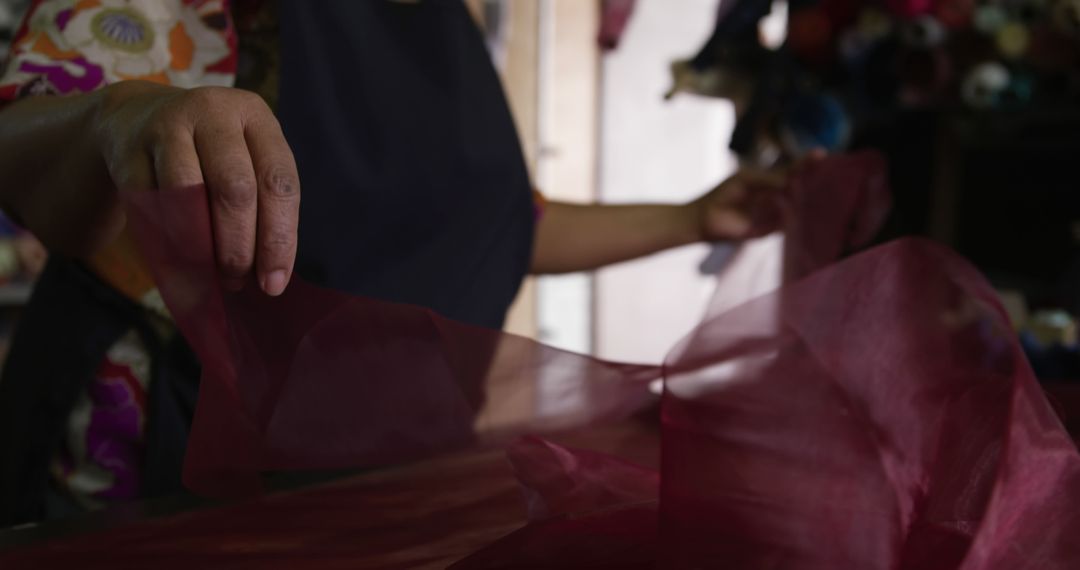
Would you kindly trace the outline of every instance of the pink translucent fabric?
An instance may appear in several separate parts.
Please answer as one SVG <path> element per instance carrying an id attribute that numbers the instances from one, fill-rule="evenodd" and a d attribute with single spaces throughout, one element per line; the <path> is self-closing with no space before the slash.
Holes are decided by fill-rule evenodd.
<path id="1" fill-rule="evenodd" d="M 169 308 L 204 364 L 204 376 L 185 468 L 185 481 L 199 493 L 226 497 L 258 493 L 263 471 L 384 465 L 524 433 L 546 433 L 623 420 L 654 402 L 649 383 L 663 377 L 660 468 L 651 468 L 596 451 L 563 447 L 535 436 L 516 441 L 507 452 L 525 495 L 530 524 L 457 564 L 459 568 L 549 567 L 553 568 L 960 569 L 1076 568 L 1080 551 L 1080 458 L 1034 381 L 990 288 L 965 261 L 922 240 L 898 241 L 820 270 L 847 248 L 868 240 L 886 208 L 883 166 L 873 154 L 827 160 L 797 174 L 786 202 L 786 276 L 807 278 L 710 316 L 657 366 L 615 364 L 560 351 L 521 338 L 450 322 L 421 309 L 344 295 L 295 280 L 282 298 L 222 293 L 214 269 L 205 196 L 197 190 L 131 194 L 129 214 Z M 209 565 L 218 550 L 193 550 L 205 524 L 239 528 L 261 527 L 271 504 L 315 506 L 330 490 L 156 524 L 193 559 Z M 337 493 L 362 508 L 290 515 L 320 528 L 318 552 L 349 553 L 363 544 L 363 536 L 322 527 L 370 528 L 348 522 L 380 511 L 378 496 Z M 103 538 L 56 550 L 70 556 L 95 550 L 123 559 Z M 121 542 L 154 534 L 149 526 L 113 534 Z M 300 541 L 282 564 L 297 562 L 309 542 Z M 438 537 L 468 537 L 470 529 L 441 529 Z M 273 567 L 274 558 L 246 559 L 254 567 Z M 472 486 L 457 478 L 446 481 L 461 493 Z M 324 567 L 348 567 L 340 555 Z"/>
<path id="2" fill-rule="evenodd" d="M 1080 456 L 1036 383 L 992 290 L 970 266 L 947 250 L 921 240 L 905 240 L 874 249 L 704 323 L 674 351 L 666 366 L 662 419 L 662 463 L 659 471 L 628 466 L 618 459 L 530 440 L 510 454 L 530 498 L 530 511 L 548 515 L 455 566 L 459 568 L 503 568 L 528 563 L 541 567 L 609 567 L 963 570 L 1080 568 Z"/>
<path id="3" fill-rule="evenodd" d="M 425 310 L 317 288 L 296 278 L 280 298 L 269 298 L 252 287 L 238 294 L 222 292 L 215 268 L 209 212 L 200 188 L 128 194 L 129 218 L 165 302 L 203 364 L 202 384 L 185 464 L 184 482 L 199 493 L 221 497 L 259 492 L 259 475 L 267 471 L 356 467 L 395 463 L 505 435 L 580 427 L 629 415 L 650 401 L 649 382 L 660 377 L 660 367 L 610 363 L 561 351 L 511 335 L 452 322 Z M 876 227 L 877 220 L 861 221 L 862 212 L 878 213 L 888 207 L 867 208 L 866 203 L 886 203 L 884 164 L 876 154 L 837 157 L 808 165 L 793 181 L 779 208 L 789 228 L 788 241 L 803 244 L 784 264 L 804 269 L 836 257 L 852 241 L 848 226 Z M 810 212 L 818 222 L 799 225 L 796 220 Z M 801 235 L 821 232 L 815 240 Z"/>
<path id="4" fill-rule="evenodd" d="M 205 191 L 191 189 L 129 194 L 129 218 L 170 312 L 203 363 L 202 384 L 185 462 L 184 483 L 199 494 L 222 497 L 259 493 L 261 472 L 345 468 L 393 464 L 513 434 L 576 427 L 627 416 L 653 399 L 647 384 L 659 376 L 659 367 L 611 363 L 554 349 L 520 337 L 453 322 L 421 308 L 384 302 L 319 288 L 295 278 L 281 297 L 271 298 L 250 287 L 238 294 L 222 292 L 215 268 Z"/>

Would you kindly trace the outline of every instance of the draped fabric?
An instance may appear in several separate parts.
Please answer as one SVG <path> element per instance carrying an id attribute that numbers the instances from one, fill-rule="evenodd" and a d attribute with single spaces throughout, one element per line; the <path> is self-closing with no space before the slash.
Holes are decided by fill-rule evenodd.
<path id="1" fill-rule="evenodd" d="M 530 523 L 459 562 L 456 568 L 748 568 L 976 570 L 1073 568 L 1080 557 L 1080 456 L 1036 383 L 990 286 L 969 264 L 940 246 L 916 238 L 893 242 L 825 267 L 797 254 L 784 265 L 817 270 L 779 289 L 708 316 L 656 366 L 612 363 L 559 351 L 528 340 L 446 320 L 424 309 L 355 297 L 294 282 L 282 298 L 223 293 L 217 285 L 204 194 L 190 189 L 131 194 L 131 218 L 170 310 L 205 366 L 184 480 L 194 491 L 222 497 L 256 494 L 264 471 L 379 466 L 524 434 L 583 433 L 587 426 L 622 423 L 658 401 L 651 388 L 660 379 L 660 465 L 637 464 L 631 456 L 563 445 L 532 435 L 508 445 L 508 457 L 523 491 Z M 344 532 L 391 500 L 342 487 L 222 509 L 207 517 L 187 516 L 37 551 L 12 560 L 48 562 L 77 559 L 91 565 L 111 536 L 117 541 L 164 532 L 170 544 L 186 544 L 182 559 L 247 567 L 344 567 L 352 553 L 389 539 L 373 527 L 359 534 Z M 881 210 L 880 168 L 868 168 L 875 156 L 837 158 L 796 174 L 786 200 L 794 220 L 785 239 L 805 245 L 794 252 L 840 251 L 870 234 L 865 217 Z M 483 501 L 454 515 L 451 497 L 492 484 L 488 472 L 447 470 L 444 489 L 427 488 L 430 525 L 420 525 L 385 563 L 434 544 L 434 538 L 476 539 L 470 528 L 445 528 L 451 519 L 482 524 Z M 810 247 L 804 233 L 824 231 L 806 214 L 811 203 L 856 204 L 845 216 L 818 220 L 845 228 L 827 248 Z M 271 505 L 294 505 L 289 541 L 268 546 L 246 528 L 261 528 Z M 800 193 L 812 188 L 835 195 L 821 202 Z M 338 508 L 335 496 L 354 505 L 370 502 L 371 508 Z"/>

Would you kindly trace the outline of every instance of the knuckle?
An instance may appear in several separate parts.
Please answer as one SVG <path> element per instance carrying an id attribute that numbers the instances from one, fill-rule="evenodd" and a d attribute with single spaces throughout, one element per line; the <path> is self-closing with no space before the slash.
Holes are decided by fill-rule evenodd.
<path id="1" fill-rule="evenodd" d="M 233 175 L 212 186 L 210 190 L 218 203 L 230 210 L 241 210 L 248 209 L 254 206 L 256 202 L 256 186 L 254 180 L 247 176 L 239 175 Z"/>
<path id="2" fill-rule="evenodd" d="M 293 174 L 284 168 L 279 167 L 275 167 L 264 172 L 261 178 L 261 185 L 269 197 L 276 199 L 292 200 L 298 197 L 300 191 L 298 182 Z"/>
<path id="3" fill-rule="evenodd" d="M 218 255 L 218 263 L 222 272 L 230 276 L 242 276 L 252 269 L 253 259 L 252 253 L 245 247 L 238 247 L 238 243 L 234 243 L 221 249 Z"/>
<path id="4" fill-rule="evenodd" d="M 255 92 L 243 89 L 233 89 L 232 92 L 238 99 L 243 104 L 248 107 L 253 107 L 260 110 L 267 109 L 268 111 L 269 108 L 264 99 Z"/>
<path id="5" fill-rule="evenodd" d="M 220 269 L 228 276 L 241 276 L 247 274 L 252 265 L 252 260 L 250 255 L 246 255 L 238 251 L 228 251 L 221 254 L 219 258 Z"/>
<path id="6" fill-rule="evenodd" d="M 169 152 L 171 147 L 179 143 L 185 135 L 190 139 L 192 135 L 186 125 L 173 114 L 166 112 L 161 112 L 148 123 L 145 132 L 145 136 L 150 148 L 164 152 Z"/>
<path id="7" fill-rule="evenodd" d="M 185 95 L 184 102 L 188 105 L 196 107 L 208 107 L 212 108 L 218 105 L 222 100 L 223 91 L 227 88 L 206 86 L 204 87 L 196 87 L 188 90 Z"/>
<path id="8" fill-rule="evenodd" d="M 294 234 L 285 229 L 275 229 L 266 233 L 260 240 L 259 247 L 261 254 L 273 256 L 278 255 L 284 255 L 290 252 L 294 247 L 295 243 Z"/>

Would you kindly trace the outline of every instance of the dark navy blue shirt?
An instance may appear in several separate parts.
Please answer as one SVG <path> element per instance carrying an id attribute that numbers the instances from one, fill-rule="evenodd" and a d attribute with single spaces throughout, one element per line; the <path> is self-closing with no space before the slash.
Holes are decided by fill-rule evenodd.
<path id="1" fill-rule="evenodd" d="M 414 4 L 379 0 L 279 0 L 281 76 L 277 113 L 297 159 L 303 191 L 297 272 L 311 281 L 356 294 L 421 305 L 460 321 L 499 328 L 529 266 L 534 222 L 532 194 L 520 146 L 504 94 L 477 27 L 460 0 L 423 0 Z"/>

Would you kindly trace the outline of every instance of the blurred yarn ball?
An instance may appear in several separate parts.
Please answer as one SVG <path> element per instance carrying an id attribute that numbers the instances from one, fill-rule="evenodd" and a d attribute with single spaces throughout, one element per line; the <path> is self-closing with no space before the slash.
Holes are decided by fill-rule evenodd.
<path id="1" fill-rule="evenodd" d="M 947 36 L 947 29 L 932 15 L 922 15 L 904 24 L 901 35 L 905 44 L 911 47 L 926 49 L 936 47 L 944 43 Z"/>
<path id="2" fill-rule="evenodd" d="M 1075 38 L 1080 38 L 1080 0 L 1057 0 L 1051 7 L 1050 19 L 1054 29 L 1063 34 Z"/>
<path id="3" fill-rule="evenodd" d="M 992 109 L 998 106 L 1011 83 L 1012 77 L 1008 69 L 999 62 L 987 62 L 978 65 L 969 71 L 962 84 L 961 91 L 964 102 L 972 108 L 982 110 Z"/>
<path id="4" fill-rule="evenodd" d="M 832 22 L 824 12 L 816 8 L 805 8 L 793 12 L 789 18 L 787 34 L 787 45 L 796 56 L 805 61 L 816 63 L 824 63 L 829 59 L 833 34 Z"/>
<path id="5" fill-rule="evenodd" d="M 971 25 L 975 8 L 974 0 L 940 0 L 936 6 L 934 12 L 937 19 L 946 27 L 952 29 L 963 29 L 967 28 Z"/>
<path id="6" fill-rule="evenodd" d="M 906 19 L 931 12 L 933 5 L 932 0 L 886 0 L 885 4 L 890 12 L 902 18 Z"/>
<path id="7" fill-rule="evenodd" d="M 830 152 L 842 151 L 849 142 L 851 131 L 851 122 L 843 105 L 833 96 L 820 93 L 795 95 L 786 105 L 780 117 L 780 136 L 786 152 L 795 157 L 801 157 L 815 149 L 824 149 Z"/>
<path id="8" fill-rule="evenodd" d="M 1008 15 L 1002 7 L 996 4 L 985 4 L 977 8 L 975 12 L 973 21 L 975 29 L 987 35 L 994 35 L 1003 27 L 1008 23 Z"/>
<path id="9" fill-rule="evenodd" d="M 1007 59 L 1013 60 L 1021 58 L 1027 53 L 1030 42 L 1030 34 L 1027 26 L 1018 22 L 1009 22 L 999 29 L 995 35 L 995 43 L 1001 55 Z"/>

